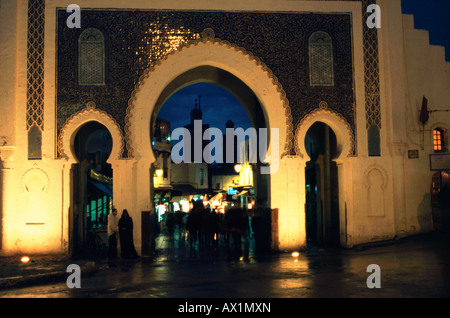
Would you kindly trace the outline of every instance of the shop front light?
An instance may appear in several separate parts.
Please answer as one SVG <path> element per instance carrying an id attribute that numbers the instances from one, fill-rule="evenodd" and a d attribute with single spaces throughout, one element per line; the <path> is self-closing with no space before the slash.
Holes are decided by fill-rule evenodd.
<path id="1" fill-rule="evenodd" d="M 156 169 L 155 172 L 157 177 L 161 177 L 163 173 L 163 170 L 161 169 Z"/>

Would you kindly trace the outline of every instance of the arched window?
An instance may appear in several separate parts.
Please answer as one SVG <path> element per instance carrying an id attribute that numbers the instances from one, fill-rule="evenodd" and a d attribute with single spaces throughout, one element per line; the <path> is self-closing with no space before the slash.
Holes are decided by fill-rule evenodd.
<path id="1" fill-rule="evenodd" d="M 444 132 L 442 129 L 438 128 L 437 128 L 433 130 L 433 142 L 434 150 L 435 152 L 439 152 L 444 151 Z"/>
<path id="2" fill-rule="evenodd" d="M 310 36 L 308 45 L 309 47 L 309 61 L 310 83 L 311 86 L 334 86 L 333 50 L 332 39 L 328 33 L 321 31 L 317 31 Z"/>
<path id="3" fill-rule="evenodd" d="M 94 28 L 89 28 L 82 32 L 79 38 L 78 81 L 80 85 L 105 85 L 105 64 L 104 41 L 103 33 Z"/>

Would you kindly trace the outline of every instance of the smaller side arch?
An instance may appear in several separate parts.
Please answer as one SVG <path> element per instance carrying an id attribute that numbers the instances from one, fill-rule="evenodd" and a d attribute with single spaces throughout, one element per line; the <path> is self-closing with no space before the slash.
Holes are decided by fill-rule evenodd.
<path id="1" fill-rule="evenodd" d="M 366 191 L 367 215 L 370 217 L 384 217 L 386 213 L 385 195 L 387 186 L 388 178 L 386 171 L 378 164 L 374 164 L 367 168 L 364 173 L 364 183 Z"/>
<path id="2" fill-rule="evenodd" d="M 336 136 L 337 142 L 337 151 L 339 154 L 335 161 L 343 160 L 346 157 L 352 156 L 354 151 L 355 143 L 351 128 L 342 116 L 330 110 L 321 108 L 311 113 L 302 120 L 299 124 L 296 131 L 295 146 L 296 154 L 305 159 L 308 157 L 304 142 L 307 133 L 309 129 L 314 123 L 319 122 L 325 123 L 332 129 Z"/>
<path id="3" fill-rule="evenodd" d="M 385 190 L 387 189 L 387 185 L 389 178 L 388 179 L 388 174 L 384 168 L 378 164 L 371 164 L 364 172 L 364 184 L 367 189 L 370 185 L 368 178 L 369 174 L 374 171 L 375 171 L 380 174 L 382 178 L 382 182 L 380 186 Z"/>
<path id="4" fill-rule="evenodd" d="M 121 158 L 123 151 L 123 137 L 118 124 L 110 115 L 102 111 L 95 109 L 95 104 L 89 102 L 85 109 L 75 114 L 70 118 L 67 121 L 61 131 L 58 139 L 59 149 L 59 155 L 69 161 L 73 162 L 77 162 L 76 156 L 74 154 L 74 150 L 73 146 L 76 135 L 79 129 L 85 124 L 92 121 L 96 121 L 105 126 L 110 132 L 113 142 L 113 146 L 108 162 L 112 160 L 117 160 Z"/>

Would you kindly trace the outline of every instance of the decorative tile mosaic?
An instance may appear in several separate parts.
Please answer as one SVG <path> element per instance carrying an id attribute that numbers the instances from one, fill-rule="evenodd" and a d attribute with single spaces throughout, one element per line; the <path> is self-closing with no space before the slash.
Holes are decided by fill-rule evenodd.
<path id="1" fill-rule="evenodd" d="M 260 59 L 271 70 L 283 87 L 291 108 L 294 127 L 298 124 L 303 117 L 318 107 L 321 102 L 325 101 L 333 111 L 337 112 L 347 120 L 355 133 L 355 114 L 353 88 L 352 41 L 351 18 L 350 14 L 324 14 L 225 12 L 146 11 L 82 10 L 82 29 L 68 29 L 65 23 L 68 14 L 63 10 L 58 10 L 58 50 L 57 127 L 59 132 L 68 118 L 75 113 L 83 109 L 87 102 L 94 101 L 99 109 L 108 113 L 115 119 L 123 130 L 126 109 L 135 85 L 146 69 L 163 57 L 179 47 L 199 38 L 203 30 L 210 28 L 214 31 L 216 37 L 242 47 Z M 89 28 L 96 28 L 103 33 L 105 41 L 105 86 L 79 86 L 78 81 L 78 68 L 73 61 L 78 61 L 78 40 L 81 32 Z M 333 41 L 334 66 L 334 86 L 309 86 L 308 39 L 315 32 L 320 30 L 327 32 Z"/>

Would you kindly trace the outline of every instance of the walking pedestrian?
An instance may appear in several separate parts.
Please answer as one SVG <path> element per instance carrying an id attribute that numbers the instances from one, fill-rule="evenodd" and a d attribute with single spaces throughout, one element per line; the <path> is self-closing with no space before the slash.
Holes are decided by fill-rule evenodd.
<path id="1" fill-rule="evenodd" d="M 175 216 L 173 212 L 169 211 L 166 214 L 166 225 L 167 233 L 169 237 L 169 241 L 172 242 L 174 241 L 175 221 Z"/>
<path id="2" fill-rule="evenodd" d="M 245 230 L 245 219 L 244 210 L 239 207 L 234 207 L 230 209 L 225 213 L 223 225 L 223 229 L 225 233 L 225 240 L 227 251 L 227 259 L 233 262 L 239 260 L 242 252 L 242 236 Z"/>
<path id="3" fill-rule="evenodd" d="M 198 242 L 201 226 L 201 208 L 198 203 L 193 203 L 193 207 L 189 213 L 188 220 L 187 218 L 186 228 L 189 234 L 189 242 L 191 247 L 192 247 Z"/>

